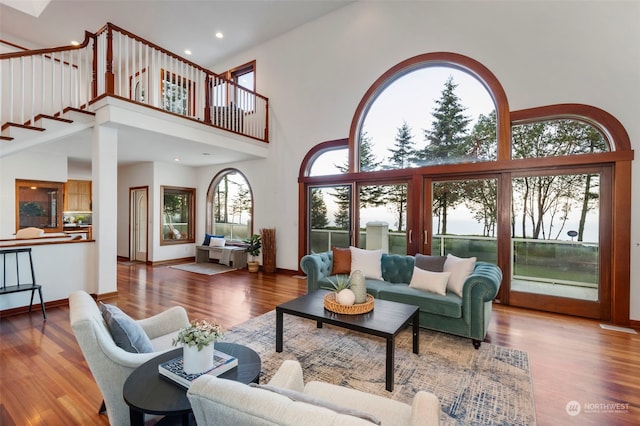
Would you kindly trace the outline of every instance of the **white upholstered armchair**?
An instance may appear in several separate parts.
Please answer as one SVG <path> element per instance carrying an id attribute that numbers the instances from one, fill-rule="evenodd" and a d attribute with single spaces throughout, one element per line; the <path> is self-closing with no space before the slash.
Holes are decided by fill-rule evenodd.
<path id="1" fill-rule="evenodd" d="M 332 384 L 315 381 L 304 384 L 302 368 L 297 361 L 285 360 L 267 386 L 252 386 L 229 380 L 204 375 L 194 381 L 187 394 L 198 425 L 210 425 L 214 424 L 251 426 L 264 425 L 307 426 L 324 426 L 329 425 L 352 426 L 378 424 L 385 426 L 412 425 L 434 426 L 439 424 L 440 408 L 439 400 L 434 394 L 422 391 L 417 392 L 410 405 L 384 397 Z"/>
<path id="2" fill-rule="evenodd" d="M 133 370 L 140 365 L 163 352 L 172 349 L 172 340 L 179 329 L 188 325 L 188 318 L 185 308 L 176 306 L 149 318 L 137 321 L 151 341 L 154 352 L 146 353 L 131 353 L 117 346 L 109 331 L 98 306 L 92 297 L 84 291 L 77 291 L 70 295 L 69 300 L 71 326 L 81 349 L 92 373 L 103 396 L 110 425 L 130 425 L 129 410 L 123 398 L 123 384 Z"/>

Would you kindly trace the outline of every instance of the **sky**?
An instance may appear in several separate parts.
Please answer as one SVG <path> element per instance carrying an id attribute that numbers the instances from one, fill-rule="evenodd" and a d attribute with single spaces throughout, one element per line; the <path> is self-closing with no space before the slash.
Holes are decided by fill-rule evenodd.
<path id="1" fill-rule="evenodd" d="M 468 73 L 448 67 L 430 67 L 416 70 L 402 76 L 385 88 L 372 103 L 363 121 L 363 129 L 372 140 L 376 160 L 380 161 L 391 155 L 388 149 L 393 147 L 398 128 L 406 121 L 411 128 L 413 140 L 417 147 L 424 147 L 424 129 L 430 129 L 433 118 L 432 113 L 436 106 L 435 101 L 441 98 L 445 83 L 451 75 L 456 86 L 454 92 L 466 108 L 464 114 L 471 119 L 469 131 L 481 114 L 486 116 L 494 110 L 495 106 L 489 92 L 481 82 Z M 467 208 L 462 205 L 449 213 L 449 233 L 475 235 L 482 234 L 482 224 L 475 221 Z M 347 160 L 347 148 L 325 153 L 315 161 L 311 169 L 311 175 L 327 175 L 340 173 L 334 165 L 345 165 Z M 386 221 L 394 229 L 398 216 L 387 207 L 383 206 L 375 208 L 368 208 L 360 212 L 360 222 L 362 226 L 369 221 Z M 585 233 L 585 241 L 598 242 L 598 225 L 597 214 L 591 213 L 588 219 L 589 225 Z M 333 225 L 333 215 L 337 209 L 328 189 L 323 192 L 330 222 Z M 572 240 L 565 232 L 577 228 L 577 218 L 570 217 L 558 239 Z"/>

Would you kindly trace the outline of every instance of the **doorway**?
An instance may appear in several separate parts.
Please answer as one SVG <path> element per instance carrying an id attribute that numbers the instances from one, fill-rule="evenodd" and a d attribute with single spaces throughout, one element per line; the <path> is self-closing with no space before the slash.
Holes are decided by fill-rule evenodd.
<path id="1" fill-rule="evenodd" d="M 130 246 L 129 255 L 130 261 L 134 261 L 147 262 L 148 256 L 147 248 L 148 234 L 148 187 L 139 187 L 137 188 L 130 188 Z"/>

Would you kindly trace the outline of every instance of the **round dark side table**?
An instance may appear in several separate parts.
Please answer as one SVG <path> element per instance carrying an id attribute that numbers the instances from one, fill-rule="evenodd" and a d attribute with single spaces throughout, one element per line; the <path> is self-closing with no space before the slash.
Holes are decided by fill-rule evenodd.
<path id="1" fill-rule="evenodd" d="M 192 410 L 186 394 L 186 389 L 159 374 L 158 369 L 159 364 L 182 355 L 182 348 L 178 348 L 151 359 L 134 370 L 125 382 L 123 389 L 123 396 L 130 409 L 131 426 L 144 425 L 144 414 L 150 414 L 181 417 L 183 425 L 188 425 Z M 259 355 L 248 347 L 236 343 L 215 342 L 215 349 L 236 357 L 239 365 L 218 377 L 247 384 L 253 382 L 258 384 L 261 367 L 261 361 Z"/>

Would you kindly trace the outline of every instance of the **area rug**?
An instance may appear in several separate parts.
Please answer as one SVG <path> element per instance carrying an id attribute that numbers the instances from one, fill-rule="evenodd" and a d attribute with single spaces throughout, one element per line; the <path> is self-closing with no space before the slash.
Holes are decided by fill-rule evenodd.
<path id="1" fill-rule="evenodd" d="M 190 263 L 186 264 L 168 266 L 171 268 L 200 274 L 209 275 L 219 274 L 236 270 L 237 268 L 215 263 Z"/>
<path id="2" fill-rule="evenodd" d="M 416 392 L 423 389 L 438 396 L 441 406 L 441 425 L 536 425 L 535 410 L 528 356 L 526 352 L 485 343 L 476 351 L 469 340 L 424 329 L 420 330 L 420 355 L 412 354 L 411 328 L 404 329 L 396 339 L 395 360 L 395 384 L 393 393 L 385 390 L 385 373 L 386 345 L 383 339 L 325 324 L 322 329 L 317 329 L 315 321 L 284 315 L 284 351 L 275 353 L 275 311 L 271 311 L 233 328 L 225 336 L 224 341 L 244 344 L 255 350 L 262 359 L 261 383 L 267 383 L 285 359 L 296 359 L 302 364 L 305 381 L 318 380 L 345 386 L 397 400 L 410 404 Z"/>

